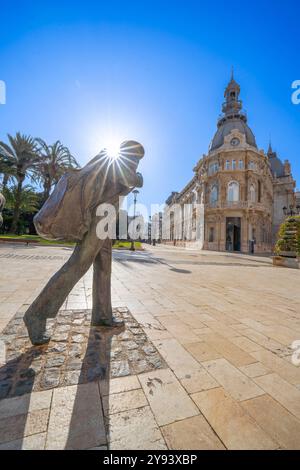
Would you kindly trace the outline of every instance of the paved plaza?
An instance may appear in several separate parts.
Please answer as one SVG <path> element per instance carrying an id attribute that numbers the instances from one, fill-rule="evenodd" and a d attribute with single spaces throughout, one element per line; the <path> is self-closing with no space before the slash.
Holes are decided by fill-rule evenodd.
<path id="1" fill-rule="evenodd" d="M 31 347 L 21 316 L 49 278 L 70 256 L 72 249 L 64 247 L 45 247 L 0 245 L 0 449 L 300 449 L 300 368 L 292 363 L 292 343 L 300 338 L 300 275 L 298 270 L 273 267 L 270 258 L 235 254 L 188 250 L 164 246 L 146 247 L 143 252 L 114 251 L 112 293 L 115 316 L 126 323 L 118 329 L 90 328 L 90 311 L 92 304 L 92 271 L 88 272 L 69 295 L 57 318 L 48 324 L 53 336 L 47 346 Z"/>

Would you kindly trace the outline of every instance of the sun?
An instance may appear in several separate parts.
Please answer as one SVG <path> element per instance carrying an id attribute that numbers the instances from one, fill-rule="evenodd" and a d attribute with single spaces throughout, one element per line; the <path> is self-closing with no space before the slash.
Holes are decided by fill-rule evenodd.
<path id="1" fill-rule="evenodd" d="M 120 156 L 120 144 L 118 141 L 114 140 L 111 140 L 106 143 L 105 148 L 107 155 L 111 160 L 117 160 Z"/>

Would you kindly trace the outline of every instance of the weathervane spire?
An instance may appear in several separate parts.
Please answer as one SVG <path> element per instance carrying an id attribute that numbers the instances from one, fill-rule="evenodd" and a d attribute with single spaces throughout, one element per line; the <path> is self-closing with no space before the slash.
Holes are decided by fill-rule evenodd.
<path id="1" fill-rule="evenodd" d="M 271 138 L 271 134 L 269 134 L 269 145 L 267 154 L 270 155 L 273 153 Z"/>
<path id="2" fill-rule="evenodd" d="M 234 79 L 234 68 L 232 64 L 231 69 L 231 81 L 235 80 Z"/>

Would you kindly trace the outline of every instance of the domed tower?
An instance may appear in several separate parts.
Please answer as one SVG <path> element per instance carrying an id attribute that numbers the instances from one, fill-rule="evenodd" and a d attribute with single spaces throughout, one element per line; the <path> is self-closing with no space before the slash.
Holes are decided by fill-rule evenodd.
<path id="1" fill-rule="evenodd" d="M 239 98 L 240 92 L 240 85 L 235 81 L 232 73 L 231 79 L 226 88 L 224 93 L 225 101 L 222 106 L 223 115 L 219 119 L 217 125 L 218 129 L 214 136 L 210 147 L 210 151 L 213 151 L 221 147 L 224 143 L 227 136 L 230 135 L 233 130 L 238 130 L 245 138 L 245 142 L 252 147 L 257 148 L 255 137 L 252 131 L 247 124 L 247 117 L 246 113 L 242 111 L 242 102 Z M 233 145 L 238 145 L 239 143 L 236 138 L 230 143 Z"/>
<path id="2" fill-rule="evenodd" d="M 258 150 L 255 137 L 247 122 L 247 117 L 240 99 L 240 85 L 235 81 L 233 73 L 224 93 L 225 100 L 222 106 L 222 114 L 217 121 L 217 130 L 210 145 L 208 154 L 203 156 L 195 169 L 199 183 L 203 187 L 205 214 L 204 248 L 218 251 L 265 252 L 271 252 L 272 234 L 272 219 L 273 189 L 272 176 L 269 159 L 263 150 Z"/>

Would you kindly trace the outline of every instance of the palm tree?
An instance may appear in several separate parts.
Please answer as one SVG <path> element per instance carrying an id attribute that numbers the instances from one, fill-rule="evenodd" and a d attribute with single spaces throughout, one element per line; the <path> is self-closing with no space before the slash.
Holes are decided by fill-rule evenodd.
<path id="1" fill-rule="evenodd" d="M 8 159 L 10 158 L 4 157 L 0 152 L 0 175 L 4 175 L 2 177 L 2 181 L 1 185 L 4 190 L 7 186 L 9 181 L 11 180 L 14 173 L 13 163 Z"/>
<path id="2" fill-rule="evenodd" d="M 8 134 L 8 138 L 10 145 L 8 145 L 0 141 L 0 155 L 9 163 L 11 170 L 11 174 L 16 178 L 17 182 L 15 198 L 13 219 L 11 227 L 11 232 L 16 234 L 20 213 L 20 209 L 22 202 L 22 189 L 25 178 L 27 175 L 32 177 L 37 169 L 37 164 L 39 160 L 39 156 L 37 152 L 37 148 L 36 141 L 31 137 L 17 133 L 15 138 Z"/>
<path id="3" fill-rule="evenodd" d="M 39 171 L 39 179 L 42 182 L 44 193 L 43 197 L 44 201 L 49 197 L 52 188 L 58 181 L 61 176 L 65 173 L 67 169 L 74 168 L 78 168 L 79 166 L 76 160 L 72 155 L 67 147 L 62 144 L 59 140 L 52 145 L 48 145 L 45 141 L 37 138 L 36 141 L 39 147 L 38 152 L 40 156 Z"/>
<path id="4" fill-rule="evenodd" d="M 20 212 L 24 212 L 33 213 L 39 211 L 40 203 L 39 196 L 31 185 L 26 185 L 22 187 L 21 196 Z M 3 194 L 6 200 L 6 206 L 5 204 L 6 209 L 14 210 L 16 202 L 18 195 L 18 186 L 14 184 L 9 188 L 4 188 Z"/>

